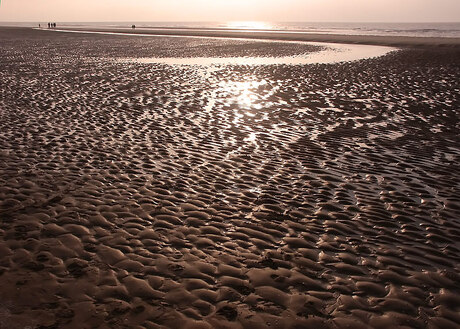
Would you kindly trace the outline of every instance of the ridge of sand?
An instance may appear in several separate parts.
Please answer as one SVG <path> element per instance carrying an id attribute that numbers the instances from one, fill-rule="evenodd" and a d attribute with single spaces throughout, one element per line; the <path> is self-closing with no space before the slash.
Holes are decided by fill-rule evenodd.
<path id="1" fill-rule="evenodd" d="M 58 28 L 62 31 L 89 32 L 101 32 L 127 34 L 159 35 L 164 36 L 187 36 L 208 37 L 231 38 L 260 39 L 272 40 L 295 41 L 329 42 L 334 43 L 349 43 L 375 45 L 394 46 L 407 46 L 418 47 L 441 46 L 457 47 L 460 46 L 460 38 L 445 37 L 447 38 L 433 37 L 390 36 L 352 35 L 313 33 L 255 30 L 232 30 L 218 29 L 214 30 L 185 28 L 172 28 L 144 29 L 140 28 L 134 29 L 106 28 Z"/>

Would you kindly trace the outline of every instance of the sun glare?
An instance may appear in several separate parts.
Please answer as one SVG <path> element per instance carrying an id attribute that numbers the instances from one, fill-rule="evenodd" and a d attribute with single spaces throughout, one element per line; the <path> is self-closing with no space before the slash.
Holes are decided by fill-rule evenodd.
<path id="1" fill-rule="evenodd" d="M 227 28 L 238 29 L 246 29 L 263 30 L 272 29 L 273 26 L 267 22 L 259 21 L 233 21 L 231 22 L 227 22 L 226 26 Z"/>

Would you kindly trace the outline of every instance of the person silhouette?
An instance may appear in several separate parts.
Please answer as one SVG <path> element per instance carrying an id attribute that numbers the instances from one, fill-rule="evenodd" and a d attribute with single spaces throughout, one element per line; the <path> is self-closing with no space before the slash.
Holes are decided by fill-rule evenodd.
<path id="1" fill-rule="evenodd" d="M 51 26 L 50 22 L 49 24 L 48 22 L 48 28 L 52 27 Z"/>

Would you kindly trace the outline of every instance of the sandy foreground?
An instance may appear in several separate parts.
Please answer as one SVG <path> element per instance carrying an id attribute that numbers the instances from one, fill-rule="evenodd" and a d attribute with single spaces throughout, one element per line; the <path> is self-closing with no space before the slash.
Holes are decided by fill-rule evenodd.
<path id="1" fill-rule="evenodd" d="M 207 66 L 177 66 L 121 62 L 118 58 L 218 56 L 286 56 L 318 51 L 318 47 L 292 43 L 215 39 L 124 36 L 66 33 L 17 28 L 0 28 L 0 328 L 239 328 L 460 328 L 460 220 L 459 169 L 460 48 L 435 46 L 405 48 L 382 57 L 353 62 L 323 65 Z"/>

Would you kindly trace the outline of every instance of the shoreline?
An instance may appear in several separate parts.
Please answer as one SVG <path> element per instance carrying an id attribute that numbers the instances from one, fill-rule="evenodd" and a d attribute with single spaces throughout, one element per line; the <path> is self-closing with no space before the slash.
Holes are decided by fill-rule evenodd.
<path id="1" fill-rule="evenodd" d="M 205 37 L 253 39 L 268 40 L 291 41 L 322 42 L 334 43 L 355 44 L 376 45 L 398 47 L 430 47 L 434 46 L 447 47 L 460 47 L 460 38 L 454 38 L 450 37 L 446 38 L 431 37 L 387 36 L 352 35 L 291 32 L 281 32 L 277 31 L 270 32 L 258 30 L 241 30 L 219 30 L 172 28 L 145 29 L 139 28 L 134 29 L 106 28 L 70 28 L 60 27 L 56 30 L 50 31 L 62 31 L 80 33 L 90 32 L 93 33 L 110 33 L 124 35 L 141 35 L 164 36 Z M 36 29 L 48 31 L 48 29 Z"/>

